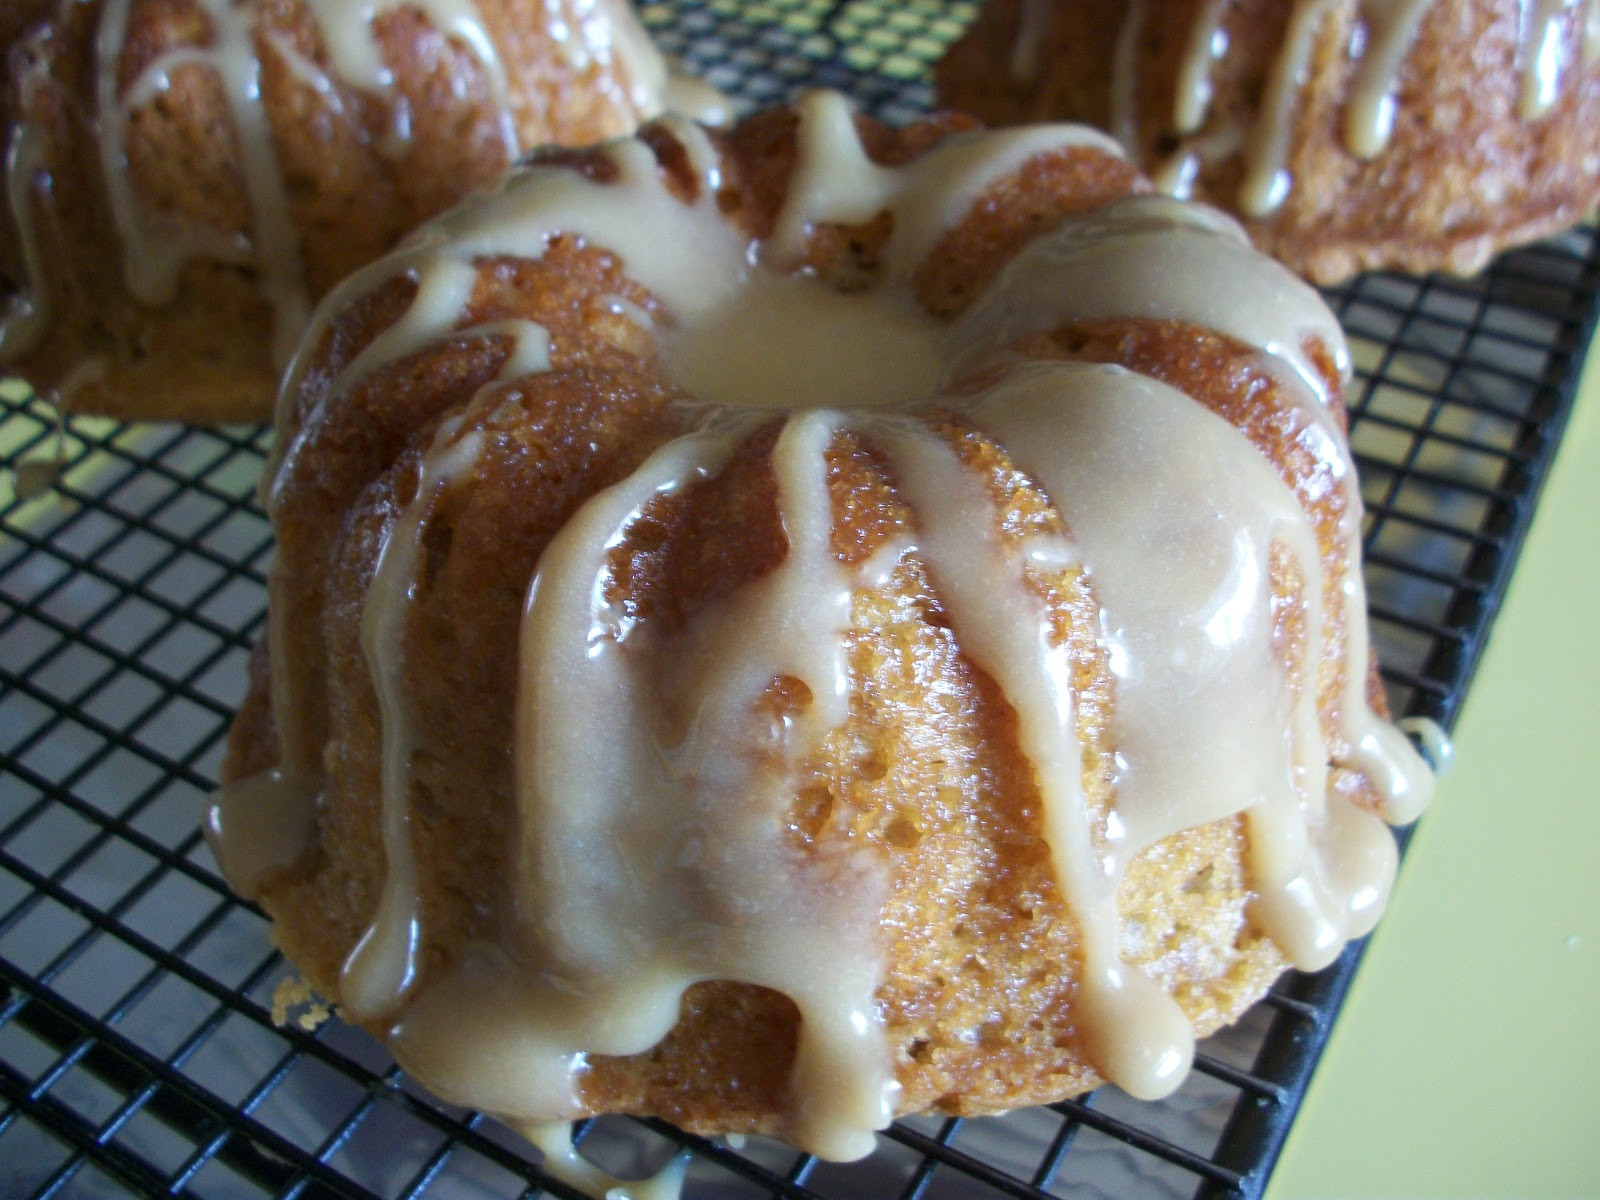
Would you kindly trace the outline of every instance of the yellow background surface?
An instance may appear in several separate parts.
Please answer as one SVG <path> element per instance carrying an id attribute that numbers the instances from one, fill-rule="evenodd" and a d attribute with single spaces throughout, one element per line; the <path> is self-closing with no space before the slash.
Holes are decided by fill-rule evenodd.
<path id="1" fill-rule="evenodd" d="M 1267 1194 L 1268 1200 L 1330 1200 L 1600 1197 L 1600 352 L 1597 348 L 1504 605 L 1455 730 L 1455 759 L 1411 845 L 1390 910 L 1377 931 Z"/>

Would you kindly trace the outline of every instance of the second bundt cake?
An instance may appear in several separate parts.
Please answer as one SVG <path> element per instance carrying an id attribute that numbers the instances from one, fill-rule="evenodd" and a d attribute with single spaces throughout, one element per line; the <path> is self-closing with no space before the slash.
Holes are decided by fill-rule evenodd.
<path id="1" fill-rule="evenodd" d="M 1046 119 L 1084 120 L 1112 132 L 1163 190 L 1219 205 L 1239 214 L 1256 244 L 1321 284 L 1370 267 L 1474 272 L 1500 249 L 1573 226 L 1600 202 L 1600 11 L 1595 4 L 1482 0 L 985 0 L 976 22 L 937 68 L 940 100 L 999 124 Z"/>
<path id="2" fill-rule="evenodd" d="M 228 880 L 273 915 L 275 937 L 311 984 L 439 1094 L 526 1126 L 597 1111 L 657 1114 L 693 1131 L 767 1131 L 834 1158 L 861 1155 L 896 1112 L 984 1113 L 1061 1098 L 1110 1078 L 1141 1097 L 1175 1088 L 1200 1034 L 1236 1017 L 1290 963 L 1319 967 L 1377 919 L 1396 863 L 1388 821 L 1409 821 L 1428 797 L 1427 768 L 1384 717 L 1370 662 L 1359 564 L 1360 504 L 1342 431 L 1340 330 L 1312 290 L 1250 247 L 1226 216 L 1154 195 L 1104 137 L 1064 126 L 987 133 L 951 117 L 891 133 L 822 92 L 718 134 L 674 118 L 592 151 L 552 151 L 337 288 L 316 314 L 282 397 L 267 495 L 278 541 L 266 634 L 207 829 Z"/>
<path id="3" fill-rule="evenodd" d="M 8 139 L 0 238 L 0 364 L 77 409 L 127 416 L 265 420 L 275 381 L 310 306 L 335 280 L 391 248 L 411 227 L 493 180 L 527 147 L 548 143 L 583 144 L 628 131 L 661 109 L 666 69 L 625 0 L 377 0 L 6 0 L 0 123 Z"/>

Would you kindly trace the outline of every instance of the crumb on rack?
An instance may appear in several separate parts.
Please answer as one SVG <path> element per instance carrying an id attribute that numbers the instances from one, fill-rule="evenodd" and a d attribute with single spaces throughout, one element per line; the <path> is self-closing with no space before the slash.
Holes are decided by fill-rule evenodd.
<path id="1" fill-rule="evenodd" d="M 296 1024 L 305 1031 L 313 1031 L 330 1018 L 332 1014 L 331 1008 L 317 996 L 309 984 L 297 975 L 288 975 L 280 980 L 273 992 L 271 1018 L 274 1024 L 281 1027 L 288 1024 L 292 1015 Z M 303 1010 L 297 1013 L 291 1013 L 296 1007 Z"/>

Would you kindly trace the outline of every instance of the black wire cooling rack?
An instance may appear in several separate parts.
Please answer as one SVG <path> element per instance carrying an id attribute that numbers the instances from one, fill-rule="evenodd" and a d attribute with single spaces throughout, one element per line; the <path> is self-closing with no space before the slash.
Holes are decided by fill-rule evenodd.
<path id="1" fill-rule="evenodd" d="M 0 493 L 0 1197 L 577 1197 L 539 1172 L 537 1152 L 492 1120 L 431 1101 L 366 1037 L 334 1020 L 313 1031 L 272 1024 L 271 993 L 285 973 L 258 912 L 228 895 L 196 830 L 261 620 L 271 535 L 252 495 L 268 434 L 75 420 L 68 430 L 23 389 L 0 384 L 0 453 L 9 466 Z M 1358 370 L 1351 425 L 1369 514 L 1365 547 L 1377 638 L 1395 709 L 1451 724 L 1505 586 L 1572 400 L 1595 315 L 1600 246 L 1592 229 L 1504 257 L 1476 281 L 1367 275 L 1330 296 L 1351 334 Z M 1324 974 L 1289 977 L 1235 1028 L 1203 1044 L 1192 1079 L 1166 1103 L 1138 1104 L 1110 1087 L 1083 1099 L 987 1120 L 913 1119 L 896 1124 L 864 1163 L 829 1165 L 762 1138 L 734 1146 L 687 1136 L 664 1124 L 606 1117 L 581 1128 L 583 1151 L 619 1175 L 640 1174 L 687 1149 L 686 1197 L 706 1198 L 1256 1197 L 1262 1189 L 1358 958 L 1355 949 Z M 808 85 L 838 86 L 891 122 L 928 107 L 927 67 L 972 14 L 972 5 L 921 0 L 681 0 L 645 10 L 649 25 L 692 69 L 750 105 L 779 100 Z M 16 493 L 59 460 L 55 487 L 31 500 Z"/>

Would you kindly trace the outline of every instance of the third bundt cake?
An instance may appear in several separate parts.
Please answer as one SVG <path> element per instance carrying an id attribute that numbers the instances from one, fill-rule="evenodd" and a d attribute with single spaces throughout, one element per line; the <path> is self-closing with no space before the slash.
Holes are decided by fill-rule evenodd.
<path id="1" fill-rule="evenodd" d="M 1570 227 L 1600 202 L 1600 5 L 1591 0 L 1107 0 L 985 0 L 977 21 L 937 68 L 940 100 L 997 124 L 1046 119 L 1085 120 L 1113 133 L 1163 190 L 1220 205 L 1239 214 L 1256 244 L 1321 284 L 1370 268 L 1477 270 L 1499 249 Z"/>
<path id="2" fill-rule="evenodd" d="M 822 92 L 718 134 L 675 118 L 591 151 L 552 151 L 338 287 L 316 314 L 281 399 L 268 502 L 278 540 L 266 637 L 207 828 L 226 877 L 273 915 L 276 938 L 311 983 L 440 1095 L 529 1126 L 591 1112 L 654 1113 L 695 1131 L 766 1131 L 835 1158 L 862 1155 L 895 1112 L 984 1113 L 1058 1099 L 1110 1078 L 1141 1097 L 1175 1088 L 1201 1034 L 1237 1017 L 1289 963 L 1319 967 L 1377 919 L 1396 864 L 1389 822 L 1414 817 L 1431 787 L 1426 767 L 1384 717 L 1369 654 L 1359 562 L 1360 504 L 1342 431 L 1342 336 L 1314 291 L 1259 254 L 1224 215 L 1154 195 L 1104 137 L 1069 127 L 986 132 L 949 117 L 891 133 Z"/>
<path id="3" fill-rule="evenodd" d="M 660 110 L 667 70 L 624 0 L 143 0 L 6 0 L 0 123 L 8 139 L 4 197 L 0 197 L 0 294 L 0 363 L 77 409 L 127 416 L 265 420 L 276 376 L 314 299 L 345 273 L 385 252 L 411 227 L 493 180 L 526 148 L 550 142 L 579 145 L 628 131 Z"/>

